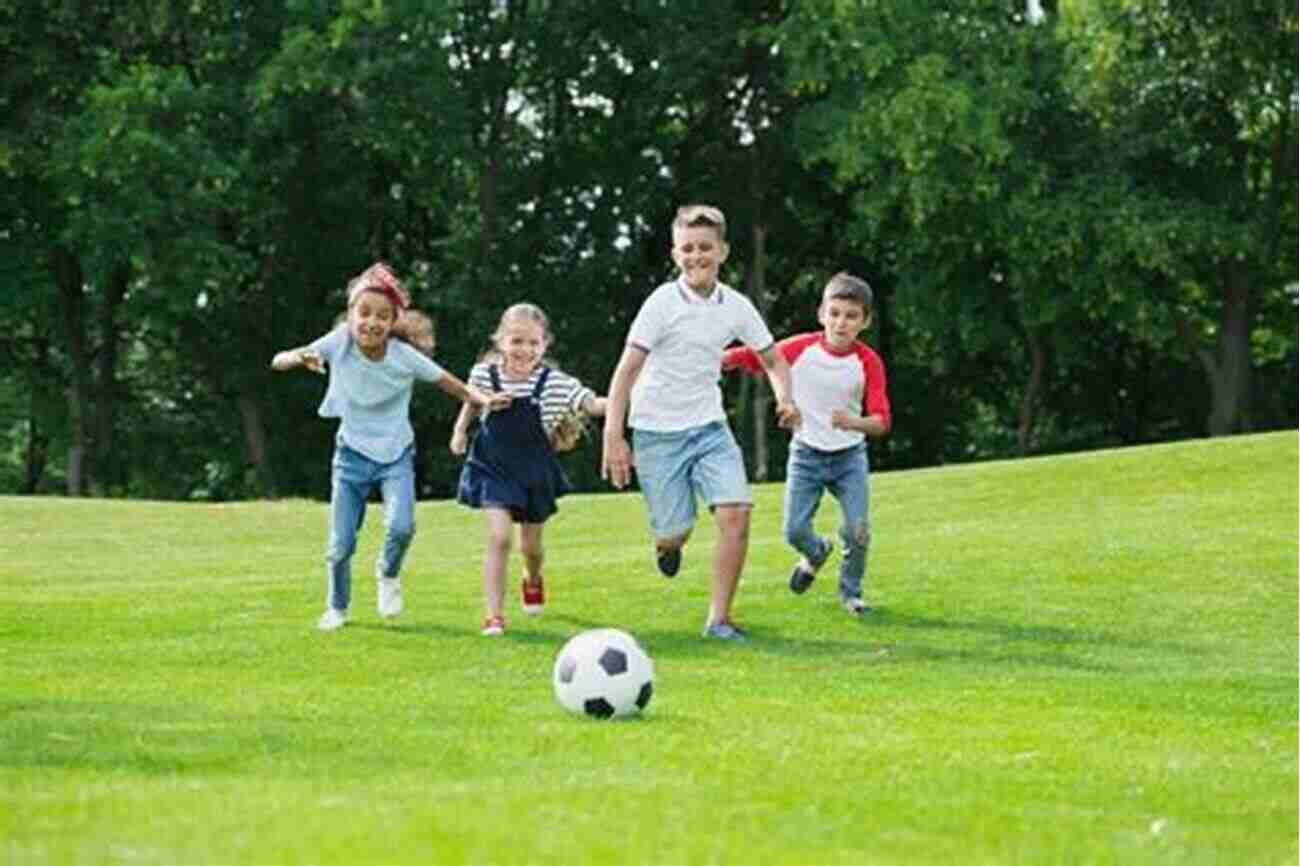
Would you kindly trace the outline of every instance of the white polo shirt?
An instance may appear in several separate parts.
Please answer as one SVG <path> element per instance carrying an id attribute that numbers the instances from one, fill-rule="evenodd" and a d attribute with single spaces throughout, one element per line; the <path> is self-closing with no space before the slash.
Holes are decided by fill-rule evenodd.
<path id="1" fill-rule="evenodd" d="M 751 300 L 720 282 L 709 296 L 703 299 L 679 280 L 659 286 L 642 305 L 628 333 L 627 343 L 649 353 L 631 394 L 629 423 L 632 428 L 661 432 L 678 431 L 725 419 L 719 382 L 724 349 L 738 340 L 761 353 L 774 344 L 772 335 Z"/>

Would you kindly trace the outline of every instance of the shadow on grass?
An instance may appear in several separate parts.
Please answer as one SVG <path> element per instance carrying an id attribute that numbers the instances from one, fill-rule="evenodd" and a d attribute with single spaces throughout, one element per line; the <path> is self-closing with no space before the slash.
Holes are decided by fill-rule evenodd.
<path id="1" fill-rule="evenodd" d="M 1008 643 L 1029 642 L 1058 646 L 1092 646 L 1148 652 L 1153 651 L 1183 655 L 1194 654 L 1201 651 L 1191 644 L 1171 641 L 1134 640 L 1093 629 L 1072 628 L 1055 625 L 1038 625 L 1022 622 L 1005 622 L 987 619 L 946 619 L 893 612 L 887 609 L 879 609 L 864 620 L 864 624 L 885 627 L 941 632 L 966 632 L 998 638 Z"/>
<path id="2" fill-rule="evenodd" d="M 832 630 L 836 636 L 821 638 L 793 637 L 782 634 L 780 627 L 746 624 L 748 640 L 740 644 L 706 639 L 691 629 L 642 631 L 636 634 L 653 656 L 665 658 L 717 657 L 733 652 L 806 659 L 837 659 L 834 663 L 848 665 L 874 664 L 889 665 L 932 662 L 1038 668 L 1088 673 L 1116 674 L 1131 667 L 1084 656 L 1079 651 L 1099 648 L 1125 652 L 1128 660 L 1139 660 L 1146 653 L 1183 656 L 1196 650 L 1182 643 L 1125 640 L 1093 630 L 982 620 L 944 619 L 918 616 L 877 608 L 857 622 L 847 619 Z"/>
<path id="3" fill-rule="evenodd" d="M 350 623 L 347 628 L 404 637 L 413 637 L 461 642 L 470 638 L 487 646 L 497 643 L 506 645 L 524 643 L 550 646 L 557 650 L 569 638 L 585 630 L 597 628 L 618 627 L 609 623 L 590 621 L 561 614 L 534 619 L 521 616 L 516 620 L 511 620 L 504 635 L 495 638 L 483 637 L 476 622 L 470 620 L 462 627 L 423 622 L 385 623 L 375 621 Z M 561 623 L 567 623 L 568 627 L 555 627 Z"/>

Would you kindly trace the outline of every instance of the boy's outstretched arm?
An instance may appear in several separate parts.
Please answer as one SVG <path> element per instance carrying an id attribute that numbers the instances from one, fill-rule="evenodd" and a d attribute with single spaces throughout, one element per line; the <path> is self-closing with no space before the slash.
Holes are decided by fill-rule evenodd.
<path id="1" fill-rule="evenodd" d="M 780 428 L 791 430 L 798 428 L 801 422 L 801 413 L 793 401 L 789 365 L 782 352 L 775 345 L 760 353 L 760 357 L 772 388 L 776 404 L 775 410 Z"/>
<path id="2" fill-rule="evenodd" d="M 626 345 L 611 380 L 606 400 L 602 453 L 601 476 L 619 490 L 629 483 L 634 463 L 634 457 L 625 437 L 626 420 L 632 387 L 640 374 L 648 353 L 644 350 L 632 345 Z"/>

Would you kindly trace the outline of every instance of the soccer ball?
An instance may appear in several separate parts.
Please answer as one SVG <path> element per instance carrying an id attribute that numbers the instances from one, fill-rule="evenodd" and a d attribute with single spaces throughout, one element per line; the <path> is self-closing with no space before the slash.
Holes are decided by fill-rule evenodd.
<path id="1" fill-rule="evenodd" d="M 555 660 L 552 679 L 555 695 L 560 704 L 570 711 L 602 719 L 632 715 L 645 709 L 653 693 L 653 662 L 633 637 L 622 630 L 606 628 L 586 631 L 574 636 L 562 647 Z"/>

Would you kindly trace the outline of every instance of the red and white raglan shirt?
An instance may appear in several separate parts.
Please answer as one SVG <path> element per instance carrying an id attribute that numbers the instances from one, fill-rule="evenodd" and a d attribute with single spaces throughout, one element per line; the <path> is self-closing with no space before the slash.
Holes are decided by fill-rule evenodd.
<path id="1" fill-rule="evenodd" d="M 879 417 L 887 430 L 892 426 L 891 409 L 887 394 L 885 367 L 879 355 L 862 342 L 856 341 L 846 350 L 832 348 L 821 331 L 788 337 L 775 345 L 791 367 L 792 398 L 802 415 L 802 424 L 794 435 L 795 441 L 822 451 L 839 451 L 862 443 L 866 434 L 852 430 L 834 429 L 831 424 L 831 414 L 836 408 Z M 746 346 L 725 352 L 723 370 L 739 368 L 754 374 L 764 372 L 758 352 Z"/>

